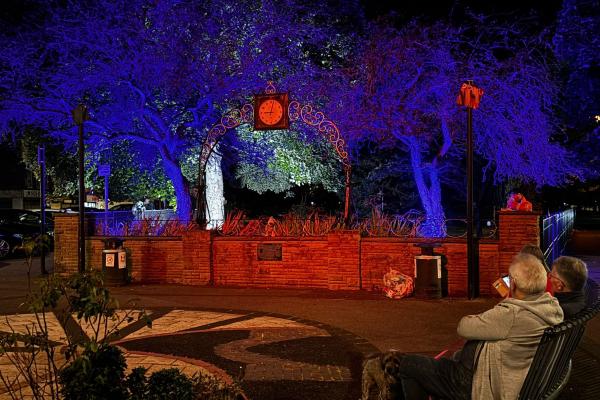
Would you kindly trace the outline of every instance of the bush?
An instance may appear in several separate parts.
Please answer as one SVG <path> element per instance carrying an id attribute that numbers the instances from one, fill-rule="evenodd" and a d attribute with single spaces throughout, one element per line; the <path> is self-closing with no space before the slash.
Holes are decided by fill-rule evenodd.
<path id="1" fill-rule="evenodd" d="M 193 388 L 192 381 L 185 375 L 175 368 L 168 369 L 165 369 L 155 372 L 149 377 L 147 387 L 147 400 L 169 400 L 173 399 L 180 400 L 193 400 Z"/>
<path id="2" fill-rule="evenodd" d="M 237 384 L 229 385 L 224 385 L 223 382 L 214 377 L 214 376 L 198 374 L 191 378 L 193 383 L 194 399 L 209 400 L 246 400 L 246 397 L 241 393 L 243 393 Z"/>
<path id="3" fill-rule="evenodd" d="M 8 377 L 0 371 L 0 391 L 8 392 L 12 398 L 23 398 L 22 382 L 26 382 L 28 388 L 36 399 L 71 400 L 160 400 L 164 399 L 187 400 L 197 399 L 210 400 L 236 399 L 237 389 L 224 385 L 214 377 L 188 377 L 176 369 L 160 370 L 146 378 L 147 369 L 142 367 L 136 368 L 126 377 L 126 361 L 121 350 L 108 342 L 118 334 L 121 325 L 135 321 L 143 321 L 151 327 L 151 321 L 144 311 L 135 311 L 136 306 L 122 308 L 103 285 L 101 274 L 95 271 L 88 271 L 65 280 L 57 276 L 50 276 L 42 281 L 37 291 L 30 291 L 27 302 L 28 310 L 37 317 L 26 333 L 12 331 L 0 336 L 0 354 L 4 355 L 19 373 L 14 377 Z M 61 348 L 62 356 L 56 357 L 57 345 L 50 339 L 48 323 L 44 313 L 57 309 L 60 302 L 67 305 L 55 315 L 64 327 L 74 314 L 83 331 L 87 330 L 89 336 L 80 337 L 67 335 L 67 345 Z"/>
<path id="4" fill-rule="evenodd" d="M 143 367 L 135 367 L 132 371 L 126 380 L 126 385 L 130 395 L 128 400 L 145 400 L 147 393 L 147 383 L 148 381 L 145 375 L 147 371 L 147 369 Z"/>
<path id="5" fill-rule="evenodd" d="M 127 399 L 127 391 L 124 385 L 126 362 L 121 350 L 114 346 L 108 345 L 100 345 L 99 347 L 91 346 L 85 349 L 81 356 L 77 358 L 60 373 L 60 382 L 62 386 L 62 393 L 65 400 L 79 400 L 83 399 L 94 400 L 108 399 L 115 400 Z"/>

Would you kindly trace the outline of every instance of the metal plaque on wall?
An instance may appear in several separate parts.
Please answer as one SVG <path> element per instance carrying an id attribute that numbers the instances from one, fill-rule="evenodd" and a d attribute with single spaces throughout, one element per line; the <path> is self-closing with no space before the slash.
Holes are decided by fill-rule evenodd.
<path id="1" fill-rule="evenodd" d="M 259 243 L 258 246 L 257 256 L 258 260 L 265 261 L 282 261 L 282 244 L 278 243 Z"/>

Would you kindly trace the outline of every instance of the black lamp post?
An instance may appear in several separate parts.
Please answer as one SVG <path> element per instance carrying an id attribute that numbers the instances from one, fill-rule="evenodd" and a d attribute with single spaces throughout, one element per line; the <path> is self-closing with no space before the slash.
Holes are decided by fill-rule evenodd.
<path id="1" fill-rule="evenodd" d="M 46 231 L 46 216 L 45 212 L 46 204 L 46 176 L 45 153 L 45 147 L 41 144 L 38 148 L 38 164 L 40 168 L 40 237 L 41 241 L 39 249 L 40 253 L 40 260 L 41 274 L 44 275 L 48 274 L 45 264 L 45 248 L 47 232 Z"/>
<path id="2" fill-rule="evenodd" d="M 78 170 L 79 186 L 79 232 L 78 261 L 79 259 L 78 268 L 80 273 L 85 272 L 85 241 L 84 220 L 85 214 L 84 210 L 85 198 L 84 171 L 84 148 L 83 127 L 84 121 L 89 120 L 87 109 L 84 105 L 80 104 L 72 111 L 72 115 L 74 122 L 78 127 L 79 138 L 78 145 L 78 150 L 79 166 Z"/>
<path id="3" fill-rule="evenodd" d="M 470 300 L 479 296 L 479 276 L 478 249 L 474 235 L 473 212 L 473 147 L 472 110 L 478 108 L 480 100 L 483 94 L 483 90 L 475 86 L 471 80 L 466 81 L 468 82 L 462 84 L 457 101 L 458 104 L 467 107 L 467 202 L 467 261 L 468 283 L 468 296 Z"/>

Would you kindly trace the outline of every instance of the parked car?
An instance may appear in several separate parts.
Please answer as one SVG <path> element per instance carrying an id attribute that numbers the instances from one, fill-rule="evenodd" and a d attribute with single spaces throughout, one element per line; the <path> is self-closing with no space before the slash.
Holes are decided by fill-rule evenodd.
<path id="1" fill-rule="evenodd" d="M 23 244 L 23 238 L 22 234 L 18 233 L 14 233 L 9 230 L 6 230 L 0 227 L 0 260 L 6 257 L 14 251 L 14 249 Z"/>
<path id="2" fill-rule="evenodd" d="M 89 207 L 85 206 L 84 209 L 84 214 L 91 213 L 103 212 L 105 210 L 92 207 Z M 79 211 L 79 206 L 77 205 L 72 205 L 67 208 L 64 211 L 68 213 L 78 213 Z"/>
<path id="3" fill-rule="evenodd" d="M 4 258 L 7 256 L 26 241 L 36 238 L 40 233 L 40 229 L 41 217 L 40 213 L 27 210 L 13 209 L 0 209 L 0 258 Z M 49 245 L 52 246 L 54 219 L 50 216 L 46 218 L 46 231 L 50 241 Z"/>
<path id="4" fill-rule="evenodd" d="M 108 208 L 111 211 L 132 211 L 132 209 L 135 203 L 131 202 L 124 202 L 126 203 L 121 203 Z"/>
<path id="5" fill-rule="evenodd" d="M 38 225 L 41 221 L 41 215 L 39 212 L 27 210 L 19 209 L 0 209 L 0 225 L 13 224 L 17 224 Z M 48 222 L 53 222 L 52 215 L 47 212 L 46 214 Z"/>

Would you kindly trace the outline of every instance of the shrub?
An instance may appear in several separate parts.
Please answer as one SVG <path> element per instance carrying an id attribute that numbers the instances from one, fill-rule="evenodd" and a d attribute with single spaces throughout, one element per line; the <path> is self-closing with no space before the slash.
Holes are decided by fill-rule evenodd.
<path id="1" fill-rule="evenodd" d="M 62 386 L 62 393 L 65 400 L 79 400 L 83 399 L 94 400 L 108 399 L 115 400 L 127 399 L 127 391 L 124 385 L 126 362 L 121 350 L 114 346 L 108 345 L 100 345 L 100 347 L 92 346 L 87 347 L 81 356 L 77 358 L 60 373 L 60 382 Z"/>
<path id="2" fill-rule="evenodd" d="M 240 388 L 236 384 L 230 385 L 224 385 L 223 382 L 214 377 L 215 376 L 197 374 L 192 377 L 194 399 L 203 400 L 247 400 Z"/>
<path id="3" fill-rule="evenodd" d="M 192 380 L 175 368 L 171 368 L 169 369 L 165 369 L 155 372 L 149 377 L 147 387 L 147 400 L 170 400 L 174 399 L 179 400 L 193 400 L 193 389 Z"/>
<path id="4" fill-rule="evenodd" d="M 147 369 L 143 367 L 135 367 L 132 371 L 128 376 L 126 380 L 126 386 L 129 392 L 129 400 L 145 400 L 147 395 L 147 383 L 148 381 L 145 375 L 146 375 Z"/>

